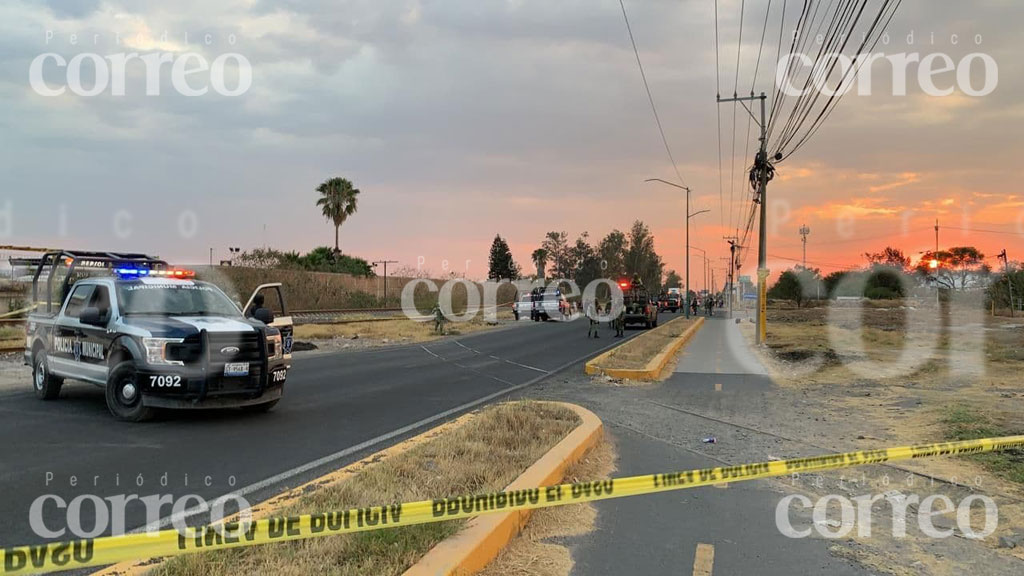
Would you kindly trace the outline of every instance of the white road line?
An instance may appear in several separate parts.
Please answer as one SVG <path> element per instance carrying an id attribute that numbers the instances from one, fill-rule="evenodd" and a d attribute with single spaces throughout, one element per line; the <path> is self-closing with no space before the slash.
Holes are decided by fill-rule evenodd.
<path id="1" fill-rule="evenodd" d="M 549 374 L 549 371 L 545 370 L 535 367 L 519 363 L 506 359 L 505 362 L 513 365 L 532 370 L 545 374 Z"/>
<path id="2" fill-rule="evenodd" d="M 474 349 L 468 347 L 456 340 L 454 343 L 461 347 L 474 353 L 475 354 L 481 354 L 480 352 Z"/>
<path id="3" fill-rule="evenodd" d="M 433 352 L 424 346 L 420 345 L 422 346 L 419 347 L 429 354 L 439 359 L 444 360 L 444 358 Z"/>

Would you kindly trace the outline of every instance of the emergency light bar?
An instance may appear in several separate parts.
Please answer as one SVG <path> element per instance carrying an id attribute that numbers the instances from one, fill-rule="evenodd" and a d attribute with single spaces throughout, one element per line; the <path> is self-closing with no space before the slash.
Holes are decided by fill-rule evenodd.
<path id="1" fill-rule="evenodd" d="M 194 270 L 180 269 L 165 269 L 158 270 L 143 268 L 118 268 L 114 270 L 119 276 L 129 278 L 146 276 L 155 277 L 191 278 L 195 276 Z"/>

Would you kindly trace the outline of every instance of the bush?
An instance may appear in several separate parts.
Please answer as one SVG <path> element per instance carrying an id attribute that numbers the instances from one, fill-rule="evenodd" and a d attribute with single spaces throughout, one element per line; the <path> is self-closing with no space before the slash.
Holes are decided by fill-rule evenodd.
<path id="1" fill-rule="evenodd" d="M 906 296 L 904 285 L 902 281 L 904 276 L 902 272 L 896 269 L 877 265 L 872 267 L 865 282 L 864 295 L 870 299 L 898 299 Z"/>
<path id="2" fill-rule="evenodd" d="M 375 275 L 372 267 L 366 260 L 336 252 L 328 247 L 319 247 L 303 255 L 297 252 L 284 252 L 270 248 L 258 248 L 245 252 L 236 258 L 234 262 L 236 266 L 266 269 L 270 268 L 290 270 L 305 270 L 318 272 L 342 273 L 357 276 L 371 277 Z"/>
<path id="3" fill-rule="evenodd" d="M 894 300 L 902 298 L 902 295 L 897 291 L 885 286 L 877 286 L 866 288 L 864 296 L 869 299 L 876 300 Z"/>

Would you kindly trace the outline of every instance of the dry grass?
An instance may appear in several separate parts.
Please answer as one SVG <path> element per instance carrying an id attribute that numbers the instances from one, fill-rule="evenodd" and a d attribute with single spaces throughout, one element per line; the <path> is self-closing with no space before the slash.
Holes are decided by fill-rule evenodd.
<path id="1" fill-rule="evenodd" d="M 333 324 L 303 324 L 295 327 L 294 336 L 296 340 L 306 341 L 313 340 L 350 339 L 357 335 L 360 339 L 383 340 L 390 342 L 424 342 L 442 337 L 435 333 L 433 321 L 421 322 L 402 317 L 394 319 L 385 319 L 362 322 L 353 322 Z M 451 335 L 466 334 L 488 329 L 495 326 L 484 321 L 481 315 L 477 315 L 472 321 L 456 323 L 448 322 L 445 326 L 446 334 Z M 511 312 L 503 310 L 498 314 L 499 319 L 511 318 Z"/>
<path id="2" fill-rule="evenodd" d="M 1020 388 L 1020 375 L 1024 370 L 1024 324 L 985 316 L 974 311 L 954 310 L 937 322 L 922 322 L 928 314 L 935 319 L 935 309 L 921 311 L 865 309 L 859 329 L 856 310 L 833 311 L 830 317 L 823 310 L 769 311 L 768 346 L 758 352 L 779 386 L 801 391 L 822 403 L 813 413 L 835 415 L 828 424 L 836 436 L 850 424 L 849 434 L 870 429 L 884 441 L 906 444 L 964 437 L 965 425 L 983 426 L 987 433 L 1010 434 L 1024 432 L 1024 396 Z M 1005 484 L 1006 479 L 1021 485 L 1020 455 L 1003 452 L 976 459 L 937 459 L 926 462 L 930 472 L 946 477 L 976 477 L 979 463 L 983 464 L 989 484 L 1012 492 L 1016 486 Z M 913 366 L 899 366 L 898 357 L 908 350 L 913 356 Z M 745 322 L 743 329 L 748 338 L 753 340 L 753 325 Z"/>
<path id="3" fill-rule="evenodd" d="M 536 510 L 523 532 L 479 575 L 484 576 L 568 576 L 573 564 L 569 550 L 564 546 L 550 541 L 554 539 L 584 535 L 594 530 L 597 512 L 592 503 Z M 616 451 L 608 435 L 579 462 L 570 467 L 566 475 L 566 482 L 586 481 L 609 478 L 615 469 Z"/>
<path id="4" fill-rule="evenodd" d="M 672 320 L 655 330 L 648 331 L 633 338 L 617 348 L 599 364 L 602 368 L 625 369 L 643 369 L 654 357 L 668 346 L 697 320 L 681 316 Z"/>
<path id="5" fill-rule="evenodd" d="M 468 424 L 414 448 L 397 459 L 385 460 L 348 480 L 304 495 L 297 503 L 280 511 L 281 516 L 399 502 L 416 501 L 503 489 L 579 424 L 579 418 L 573 411 L 557 405 L 533 402 L 515 402 L 488 408 Z M 344 575 L 399 575 L 440 541 L 458 532 L 465 522 L 459 520 L 224 551 L 174 558 L 158 569 L 157 573 L 166 576 L 204 576 L 209 574 Z"/>

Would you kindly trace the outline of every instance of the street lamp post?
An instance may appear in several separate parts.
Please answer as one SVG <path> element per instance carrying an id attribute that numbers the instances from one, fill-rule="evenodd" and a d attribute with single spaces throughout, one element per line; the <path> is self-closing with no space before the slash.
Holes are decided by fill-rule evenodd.
<path id="1" fill-rule="evenodd" d="M 693 217 L 699 214 L 709 212 L 709 210 L 703 210 L 690 214 L 690 195 L 691 191 L 689 187 L 680 185 L 658 178 L 645 179 L 645 182 L 658 182 L 686 191 L 686 202 L 685 211 L 687 216 L 685 224 L 686 234 L 686 243 L 685 264 L 686 268 L 685 277 L 685 314 L 686 318 L 690 318 L 690 287 L 689 270 L 690 266 L 689 257 L 689 220 Z"/>
<path id="2" fill-rule="evenodd" d="M 698 247 L 692 247 L 691 245 L 691 249 L 698 250 L 702 253 L 702 256 L 704 264 L 704 268 L 703 285 L 704 289 L 710 293 L 708 282 L 708 274 L 709 262 L 706 250 Z"/>

